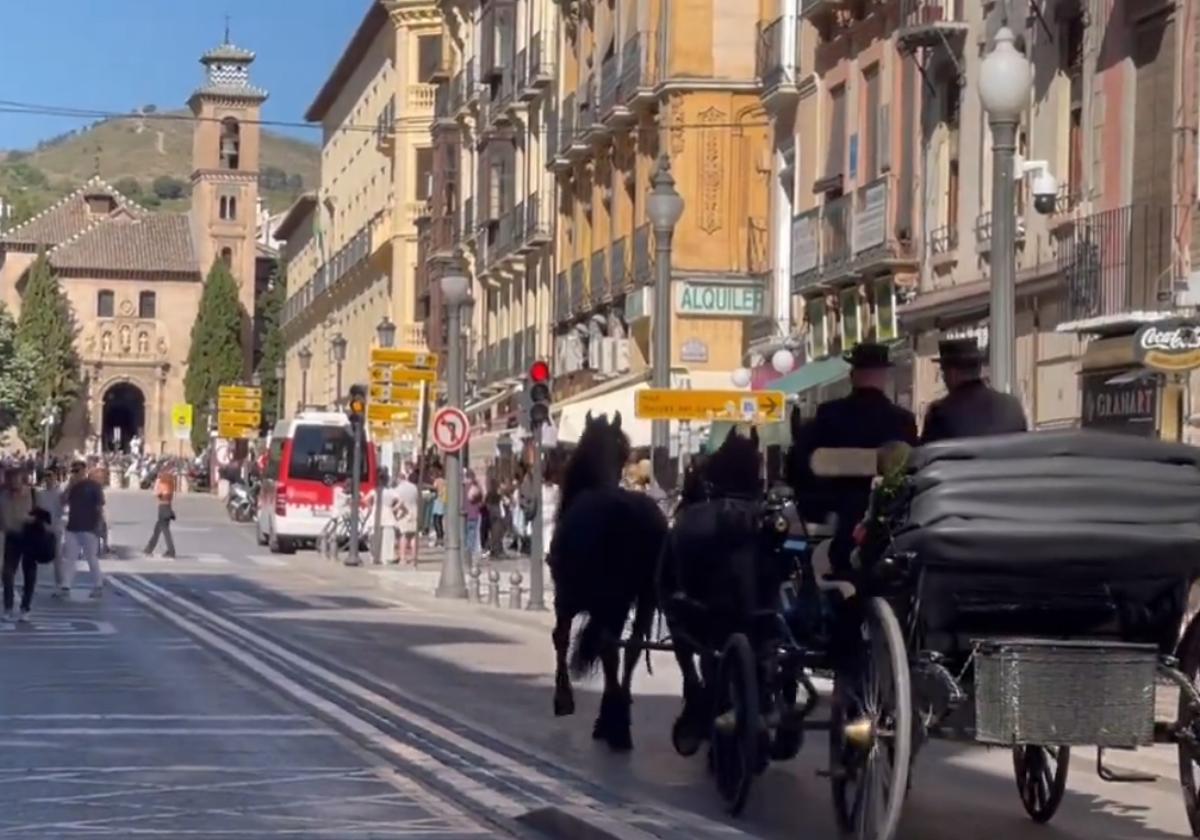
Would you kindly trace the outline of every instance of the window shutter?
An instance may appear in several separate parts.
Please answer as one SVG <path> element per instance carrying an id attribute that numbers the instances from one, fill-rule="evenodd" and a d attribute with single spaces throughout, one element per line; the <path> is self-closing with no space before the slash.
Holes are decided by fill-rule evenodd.
<path id="1" fill-rule="evenodd" d="M 890 104 L 884 104 L 879 107 L 876 131 L 876 150 L 875 173 L 879 175 L 889 171 L 891 167 L 891 153 L 890 145 L 891 141 L 890 126 Z"/>

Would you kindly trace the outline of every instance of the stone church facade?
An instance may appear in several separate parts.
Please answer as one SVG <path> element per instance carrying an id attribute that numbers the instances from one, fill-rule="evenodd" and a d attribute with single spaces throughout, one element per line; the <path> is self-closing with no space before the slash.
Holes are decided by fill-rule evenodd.
<path id="1" fill-rule="evenodd" d="M 191 205 L 186 213 L 150 213 L 97 176 L 29 221 L 0 234 L 0 297 L 14 314 L 19 313 L 25 276 L 40 253 L 45 253 L 71 305 L 78 333 L 77 346 L 84 385 L 79 402 L 66 420 L 59 450 L 126 449 L 133 434 L 141 437 L 149 453 L 190 451 L 190 444 L 173 438 L 171 406 L 184 402 L 184 381 L 191 334 L 206 276 L 215 259 L 225 260 L 238 284 L 241 302 L 247 314 L 247 371 L 251 352 L 250 327 L 254 317 L 257 246 L 256 235 L 261 105 L 268 94 L 249 82 L 254 53 L 225 43 L 201 56 L 206 78 L 188 101 L 195 119 Z"/>

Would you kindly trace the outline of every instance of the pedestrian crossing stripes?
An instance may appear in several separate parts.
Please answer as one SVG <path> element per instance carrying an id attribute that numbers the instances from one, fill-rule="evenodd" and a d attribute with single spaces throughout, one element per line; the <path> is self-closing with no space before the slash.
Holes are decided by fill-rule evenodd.
<path id="1" fill-rule="evenodd" d="M 197 554 L 180 554 L 175 557 L 157 555 L 150 557 L 132 557 L 127 560 L 119 560 L 115 566 L 108 567 L 116 571 L 126 562 L 157 564 L 195 564 L 205 566 L 228 566 L 249 565 L 264 568 L 284 568 L 289 565 L 287 560 L 273 555 L 251 555 L 233 558 L 226 555 L 213 553 L 201 553 Z M 79 561 L 76 568 L 84 572 L 87 568 L 85 562 Z"/>

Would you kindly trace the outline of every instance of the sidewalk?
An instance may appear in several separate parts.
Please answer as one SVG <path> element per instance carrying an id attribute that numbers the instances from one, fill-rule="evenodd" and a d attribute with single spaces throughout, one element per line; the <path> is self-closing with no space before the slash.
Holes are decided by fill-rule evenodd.
<path id="1" fill-rule="evenodd" d="M 511 556 L 495 560 L 485 559 L 479 562 L 478 592 L 480 602 L 485 605 L 499 605 L 499 609 L 510 610 L 514 572 L 521 576 L 516 582 L 520 589 L 520 606 L 523 611 L 529 599 L 531 559 L 525 556 Z M 423 547 L 418 568 L 395 565 L 369 567 L 370 572 L 384 589 L 399 594 L 415 591 L 431 596 L 435 591 L 440 577 L 444 548 L 430 549 Z M 544 568 L 544 598 L 548 612 L 552 613 L 554 602 L 553 584 L 548 568 Z M 474 580 L 469 574 L 466 580 L 469 593 L 474 591 Z M 492 593 L 493 582 L 498 590 L 498 596 Z M 490 574 L 493 570 L 498 575 L 494 582 Z"/>

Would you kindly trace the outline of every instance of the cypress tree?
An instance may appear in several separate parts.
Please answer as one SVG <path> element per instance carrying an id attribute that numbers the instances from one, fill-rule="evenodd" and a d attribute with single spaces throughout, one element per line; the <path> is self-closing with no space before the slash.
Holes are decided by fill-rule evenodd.
<path id="1" fill-rule="evenodd" d="M 27 353 L 19 351 L 16 341 L 16 321 L 6 306 L 0 301 L 0 432 L 5 432 L 16 424 L 20 407 L 29 399 L 29 395 L 34 383 L 34 367 L 31 356 Z"/>
<path id="2" fill-rule="evenodd" d="M 286 294 L 286 263 L 282 260 L 277 262 L 272 275 L 271 286 L 260 302 L 257 313 L 261 325 L 262 351 L 257 370 L 259 374 L 262 388 L 262 413 L 265 424 L 270 428 L 279 419 L 276 415 L 280 392 L 284 381 L 277 379 L 275 371 L 277 364 L 283 361 L 285 351 L 281 326 L 282 312 Z"/>
<path id="3" fill-rule="evenodd" d="M 239 301 L 236 282 L 223 261 L 217 258 L 210 270 L 203 291 L 196 320 L 191 331 L 191 342 L 185 379 L 185 398 L 193 407 L 192 444 L 197 451 L 204 449 L 208 436 L 208 402 L 216 400 L 220 386 L 240 383 L 243 377 L 242 325 L 244 314 Z"/>
<path id="4" fill-rule="evenodd" d="M 59 441 L 64 419 L 80 392 L 80 365 L 75 346 L 76 329 L 70 305 L 44 253 L 39 255 L 28 273 L 16 333 L 16 353 L 28 360 L 36 359 L 37 376 L 17 407 L 18 431 L 27 448 L 41 448 L 44 431 L 42 420 L 46 406 L 56 409 L 56 421 L 50 429 L 50 441 L 52 446 Z"/>

